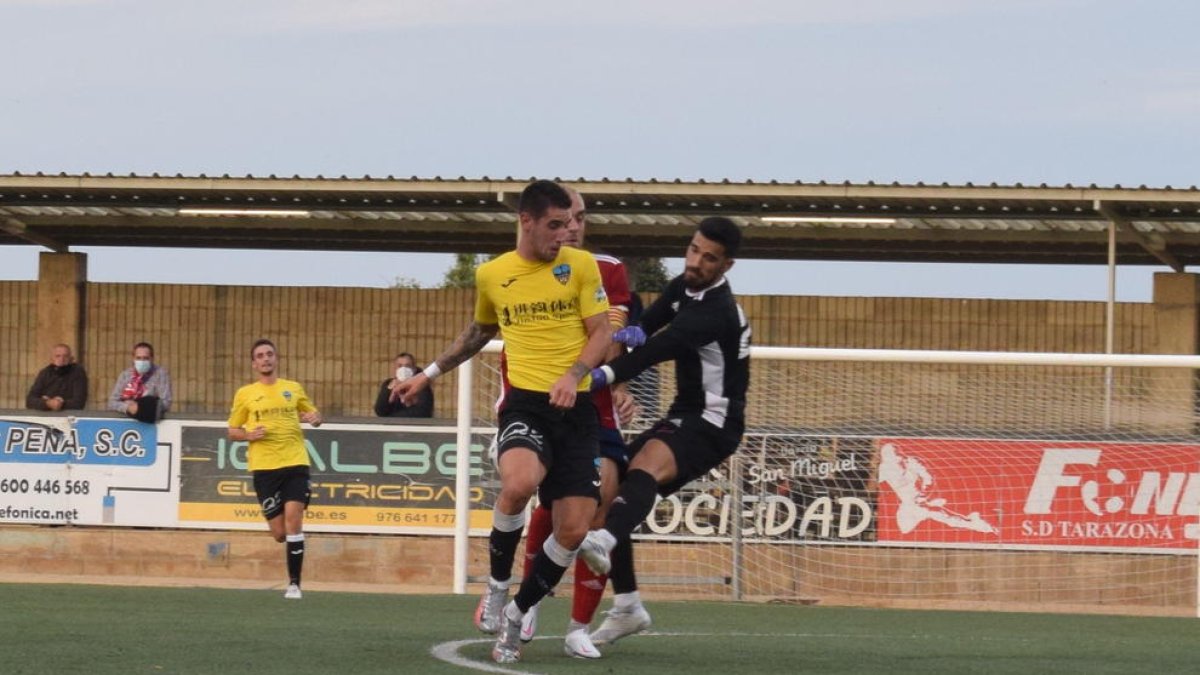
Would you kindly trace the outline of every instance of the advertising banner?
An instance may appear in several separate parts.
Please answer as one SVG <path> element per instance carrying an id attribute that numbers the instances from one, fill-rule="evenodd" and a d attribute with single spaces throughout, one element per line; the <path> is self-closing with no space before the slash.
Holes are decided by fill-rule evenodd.
<path id="1" fill-rule="evenodd" d="M 741 507 L 734 511 L 732 481 L 727 464 L 658 503 L 641 530 L 648 537 L 667 535 L 690 537 L 731 536 L 731 520 L 740 517 L 742 538 L 757 541 L 871 541 L 874 537 L 874 497 L 871 489 L 873 440 L 864 438 L 812 437 L 799 435 L 747 433 L 736 459 L 741 490 Z"/>
<path id="2" fill-rule="evenodd" d="M 427 429 L 327 424 L 318 429 L 304 429 L 311 467 L 312 499 L 306 514 L 306 528 L 353 532 L 453 533 L 455 522 L 456 431 L 441 426 Z M 228 441 L 224 425 L 183 424 L 181 431 L 181 474 L 178 513 L 180 524 L 205 527 L 261 527 L 263 521 L 247 462 L 247 443 Z M 496 478 L 485 451 L 491 438 L 477 436 L 470 449 L 471 523 L 473 529 L 490 528 Z"/>
<path id="3" fill-rule="evenodd" d="M 172 482 L 173 447 L 169 439 L 161 438 L 155 425 L 124 419 L 97 419 L 66 417 L 8 417 L 0 421 L 0 522 L 55 524 L 112 525 L 174 525 Z"/>
<path id="4" fill-rule="evenodd" d="M 1074 547 L 1162 552 L 1195 552 L 1200 536 L 1200 445 L 937 439 L 879 439 L 878 454 L 878 541 L 893 543 L 973 544 L 1011 545 L 1015 547 Z"/>

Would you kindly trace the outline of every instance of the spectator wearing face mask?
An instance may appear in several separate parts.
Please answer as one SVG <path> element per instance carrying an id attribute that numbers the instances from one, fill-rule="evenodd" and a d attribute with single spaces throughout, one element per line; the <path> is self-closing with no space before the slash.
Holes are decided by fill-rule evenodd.
<path id="1" fill-rule="evenodd" d="M 172 402 L 172 389 L 169 374 L 164 368 L 155 364 L 153 347 L 149 343 L 139 342 L 134 346 L 132 367 L 123 371 L 116 380 L 108 401 L 109 409 L 146 423 L 153 423 L 160 419 L 170 407 Z"/>
<path id="2" fill-rule="evenodd" d="M 27 395 L 26 408 L 33 410 L 51 411 L 68 410 L 81 410 L 86 405 L 88 386 L 87 374 L 82 366 L 75 363 L 69 345 L 59 343 L 52 347 L 52 362 L 39 372 Z"/>
<path id="3" fill-rule="evenodd" d="M 376 415 L 382 417 L 432 418 L 434 403 L 434 397 L 431 388 L 425 388 L 411 405 L 406 406 L 398 399 L 394 401 L 390 400 L 392 388 L 420 371 L 412 354 L 405 352 L 396 356 L 394 360 L 394 376 L 385 380 L 381 385 L 376 400 L 374 408 Z"/>

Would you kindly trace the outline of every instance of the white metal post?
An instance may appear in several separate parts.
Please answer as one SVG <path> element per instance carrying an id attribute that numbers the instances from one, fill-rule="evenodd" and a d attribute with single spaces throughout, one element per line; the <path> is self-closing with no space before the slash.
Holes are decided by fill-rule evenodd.
<path id="1" fill-rule="evenodd" d="M 467 568 L 469 555 L 470 505 L 470 470 L 471 428 L 473 416 L 472 401 L 474 360 L 468 360 L 459 366 L 457 409 L 455 504 L 454 556 L 453 592 L 457 594 L 466 594 Z"/>
<path id="2" fill-rule="evenodd" d="M 1115 304 L 1116 282 L 1116 222 L 1110 219 L 1108 223 L 1108 282 L 1106 306 L 1105 349 L 1105 354 L 1113 354 L 1115 347 Z M 1112 415 L 1114 376 L 1113 367 L 1107 367 L 1105 371 L 1105 391 L 1104 424 L 1106 430 L 1112 427 Z"/>

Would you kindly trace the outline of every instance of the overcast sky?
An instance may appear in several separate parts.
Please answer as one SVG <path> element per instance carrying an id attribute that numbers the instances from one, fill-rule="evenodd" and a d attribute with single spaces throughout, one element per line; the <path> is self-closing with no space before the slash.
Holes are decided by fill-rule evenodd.
<path id="1" fill-rule="evenodd" d="M 1200 4 L 1178 1 L 1002 0 L 839 0 L 605 0 L 251 0 L 0 0 L 0 62 L 6 64 L 0 95 L 0 172 L 459 177 L 547 177 L 989 183 L 1190 186 L 1200 174 Z M 1023 298 L 1104 299 L 1105 268 L 763 262 L 744 260 L 729 275 L 740 293 Z M 451 256 L 403 254 L 149 251 L 87 248 L 91 280 L 249 284 L 386 286 L 399 276 L 436 286 Z M 36 279 L 38 247 L 0 247 L 0 279 Z M 1130 268 L 1118 277 L 1118 299 L 1149 301 L 1151 274 L 1167 268 Z"/>

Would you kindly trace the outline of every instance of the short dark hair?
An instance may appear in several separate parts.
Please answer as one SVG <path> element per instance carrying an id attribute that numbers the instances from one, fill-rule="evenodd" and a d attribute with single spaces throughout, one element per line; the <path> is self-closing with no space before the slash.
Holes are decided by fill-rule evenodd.
<path id="1" fill-rule="evenodd" d="M 140 348 L 145 348 L 149 350 L 151 358 L 153 358 L 155 354 L 153 346 L 150 343 L 142 341 L 135 344 L 132 351 L 135 352 Z"/>
<path id="2" fill-rule="evenodd" d="M 255 350 L 260 346 L 265 345 L 271 346 L 273 351 L 278 352 L 276 345 L 270 339 L 264 338 L 260 338 L 253 343 L 251 350 L 251 358 L 253 359 Z"/>
<path id="3" fill-rule="evenodd" d="M 406 357 L 411 360 L 415 368 L 418 364 L 418 362 L 414 355 L 408 352 L 402 352 L 397 354 L 395 358 L 397 359 Z"/>
<path id="4" fill-rule="evenodd" d="M 560 185 L 553 181 L 542 179 L 533 182 L 524 188 L 519 199 L 518 208 L 518 213 L 527 213 L 534 219 L 541 218 L 551 206 L 568 210 L 571 205 L 571 198 L 568 192 Z"/>
<path id="5" fill-rule="evenodd" d="M 697 229 L 705 238 L 723 245 L 726 258 L 735 258 L 739 251 L 742 235 L 740 228 L 729 218 L 720 216 L 707 217 L 700 222 Z"/>

